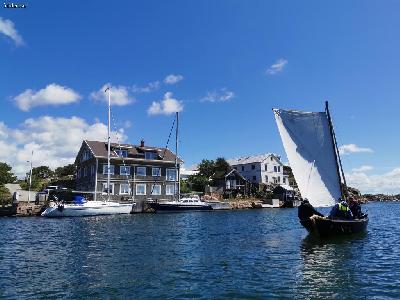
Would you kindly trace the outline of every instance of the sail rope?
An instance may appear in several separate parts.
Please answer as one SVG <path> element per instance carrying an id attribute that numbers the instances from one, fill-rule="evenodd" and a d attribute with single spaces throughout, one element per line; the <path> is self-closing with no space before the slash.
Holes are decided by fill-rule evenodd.
<path id="1" fill-rule="evenodd" d="M 175 127 L 176 117 L 175 117 L 172 124 L 167 140 L 165 148 L 161 157 L 163 160 L 166 154 L 166 150 L 167 152 L 169 142 L 174 128 Z M 153 176 L 154 178 L 153 183 L 151 189 L 151 193 L 152 195 L 155 186 L 157 182 L 157 177 L 159 177 L 160 176 Z M 160 175 L 161 177 L 161 168 L 160 170 Z M 174 191 L 176 188 L 177 187 L 174 187 Z M 165 174 L 166 176 L 167 178 L 167 174 Z"/>

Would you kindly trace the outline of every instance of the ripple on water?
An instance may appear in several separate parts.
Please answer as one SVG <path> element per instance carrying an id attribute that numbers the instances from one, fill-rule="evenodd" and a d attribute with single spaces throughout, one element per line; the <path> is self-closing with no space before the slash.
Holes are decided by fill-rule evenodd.
<path id="1" fill-rule="evenodd" d="M 397 298 L 400 293 L 400 262 L 399 225 L 400 205 L 393 203 L 372 203 L 367 205 L 370 216 L 368 234 L 350 238 L 321 240 L 309 238 L 306 232 L 298 223 L 296 209 L 251 210 L 203 213 L 118 216 L 53 220 L 38 218 L 0 218 L 2 234 L 0 238 L 0 298 L 132 298 L 139 299 L 152 298 L 175 299 L 244 298 L 248 299 L 283 298 L 384 299 Z"/>

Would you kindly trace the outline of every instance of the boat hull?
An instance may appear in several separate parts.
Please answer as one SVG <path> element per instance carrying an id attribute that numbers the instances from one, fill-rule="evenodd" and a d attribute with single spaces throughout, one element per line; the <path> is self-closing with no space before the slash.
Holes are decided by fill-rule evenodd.
<path id="1" fill-rule="evenodd" d="M 346 220 L 333 220 L 325 218 L 318 217 L 316 218 L 312 218 L 305 220 L 300 220 L 300 222 L 310 233 L 319 235 L 320 236 L 334 236 L 355 234 L 360 233 L 366 231 L 367 225 L 369 220 L 368 217 L 362 219 Z"/>
<path id="2" fill-rule="evenodd" d="M 211 205 L 192 205 L 178 204 L 158 203 L 151 203 L 150 206 L 152 208 L 157 212 L 173 212 L 194 211 L 208 211 L 213 209 Z"/>
<path id="3" fill-rule="evenodd" d="M 92 203 L 88 202 L 83 204 L 78 205 L 70 204 L 66 204 L 62 206 L 56 205 L 49 207 L 41 214 L 41 216 L 54 218 L 59 217 L 81 217 L 88 216 L 105 215 L 126 214 L 130 214 L 132 210 L 132 204 L 125 204 L 96 201 L 96 203 Z M 95 202 L 94 200 L 90 202 Z"/>

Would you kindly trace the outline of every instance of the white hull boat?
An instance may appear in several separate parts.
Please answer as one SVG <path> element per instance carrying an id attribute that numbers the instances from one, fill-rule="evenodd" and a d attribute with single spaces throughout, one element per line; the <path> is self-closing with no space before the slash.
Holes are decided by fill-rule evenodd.
<path id="1" fill-rule="evenodd" d="M 88 201 L 81 204 L 59 204 L 55 203 L 44 211 L 40 216 L 47 217 L 80 217 L 85 216 L 108 215 L 123 214 L 127 214 L 131 213 L 132 209 L 132 203 L 122 204 L 117 202 L 105 201 Z"/>

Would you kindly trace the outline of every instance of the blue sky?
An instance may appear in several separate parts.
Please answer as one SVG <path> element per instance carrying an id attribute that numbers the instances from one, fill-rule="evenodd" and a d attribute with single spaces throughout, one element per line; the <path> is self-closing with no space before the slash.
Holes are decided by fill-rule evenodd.
<path id="1" fill-rule="evenodd" d="M 400 193 L 400 159 L 396 135 L 400 126 L 398 119 L 400 88 L 398 82 L 400 66 L 399 17 L 400 2 L 396 1 L 218 1 L 183 1 L 119 1 L 113 4 L 103 1 L 20 1 L 28 7 L 24 9 L 0 8 L 0 151 L 0 160 L 11 162 L 16 173 L 24 174 L 32 148 L 35 163 L 54 166 L 72 161 L 82 138 L 102 139 L 105 133 L 106 108 L 99 90 L 106 84 L 111 83 L 119 105 L 113 105 L 116 129 L 125 142 L 136 143 L 143 137 L 148 145 L 165 146 L 173 116 L 166 114 L 172 109 L 181 109 L 180 154 L 188 167 L 204 158 L 213 159 L 219 156 L 228 158 L 269 152 L 284 153 L 271 109 L 275 107 L 316 111 L 324 109 L 324 101 L 329 100 L 339 143 L 348 153 L 342 156 L 348 180 L 364 192 Z M 148 110 L 153 105 L 152 115 Z"/>

